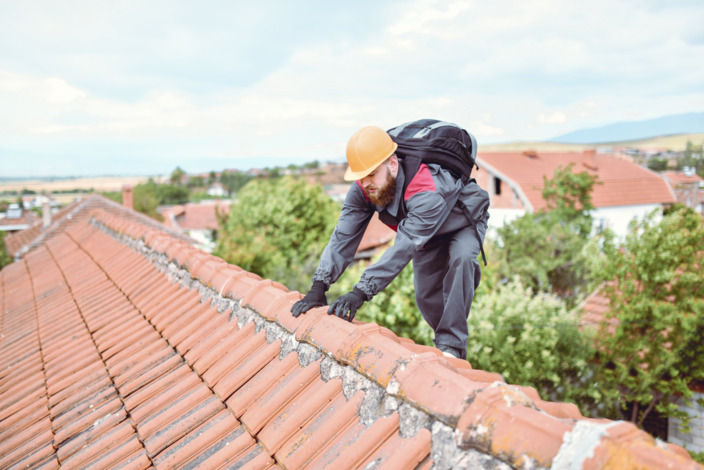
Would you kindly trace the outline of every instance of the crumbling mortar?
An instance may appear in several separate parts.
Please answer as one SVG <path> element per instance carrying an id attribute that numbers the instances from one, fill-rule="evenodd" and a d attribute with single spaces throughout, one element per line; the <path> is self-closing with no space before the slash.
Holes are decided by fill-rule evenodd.
<path id="1" fill-rule="evenodd" d="M 239 329 L 252 320 L 258 333 L 264 327 L 267 341 L 271 343 L 277 339 L 281 340 L 280 359 L 294 351 L 298 353 L 299 364 L 305 368 L 318 360 L 322 379 L 326 381 L 339 377 L 342 382 L 343 393 L 348 400 L 361 390 L 365 393 L 359 412 L 361 423 L 368 428 L 378 419 L 395 413 L 399 413 L 399 434 L 405 438 L 411 438 L 424 428 L 430 430 L 432 438 L 431 457 L 434 469 L 485 468 L 499 470 L 508 470 L 512 467 L 492 456 L 475 449 L 461 449 L 456 442 L 454 429 L 443 422 L 442 417 L 435 416 L 398 396 L 399 384 L 392 378 L 386 389 L 348 365 L 341 364 L 337 359 L 308 343 L 296 340 L 295 335 L 274 322 L 270 321 L 251 309 L 242 307 L 241 299 L 224 297 L 212 288 L 193 278 L 188 270 L 179 266 L 166 255 L 155 251 L 146 245 L 143 239 L 133 239 L 124 234 L 119 234 L 95 219 L 91 219 L 92 224 L 146 258 L 165 274 L 173 282 L 189 289 L 196 289 L 204 301 L 210 301 L 212 306 L 217 306 L 218 312 L 223 313 L 230 309 L 229 321 L 237 321 Z M 377 463 L 371 462 L 369 468 L 375 468 Z"/>

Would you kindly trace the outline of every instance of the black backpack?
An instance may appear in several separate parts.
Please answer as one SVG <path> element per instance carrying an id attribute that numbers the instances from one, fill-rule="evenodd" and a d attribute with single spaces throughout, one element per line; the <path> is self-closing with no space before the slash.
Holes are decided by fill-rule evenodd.
<path id="1" fill-rule="evenodd" d="M 393 140 L 398 146 L 396 153 L 403 165 L 405 174 L 404 193 L 408 185 L 416 174 L 421 163 L 432 163 L 437 164 L 451 172 L 455 178 L 460 179 L 465 185 L 472 180 L 471 174 L 476 164 L 477 143 L 473 135 L 457 125 L 452 123 L 433 119 L 422 119 L 403 124 L 387 131 Z M 472 225 L 476 225 L 471 213 L 461 200 L 457 203 L 462 209 Z M 483 261 L 486 266 L 486 259 L 481 239 L 479 233 L 475 231 L 479 240 Z"/>
<path id="2" fill-rule="evenodd" d="M 437 164 L 450 171 L 456 178 L 461 179 L 465 183 L 469 182 L 473 168 L 476 166 L 476 154 L 477 148 L 476 139 L 464 129 L 453 123 L 431 119 L 423 119 L 406 123 L 388 130 L 387 132 L 398 145 L 397 153 L 398 157 L 404 160 L 405 168 L 411 171 L 407 181 L 411 180 L 415 174 L 420 163 L 432 163 Z"/>

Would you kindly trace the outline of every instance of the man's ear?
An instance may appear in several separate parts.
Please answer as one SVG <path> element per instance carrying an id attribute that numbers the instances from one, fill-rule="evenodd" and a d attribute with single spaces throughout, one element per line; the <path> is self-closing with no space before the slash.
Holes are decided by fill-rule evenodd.
<path id="1" fill-rule="evenodd" d="M 398 172 L 398 167 L 399 163 L 396 154 L 393 154 L 389 157 L 388 162 L 389 170 L 390 170 L 393 177 L 396 177 Z"/>

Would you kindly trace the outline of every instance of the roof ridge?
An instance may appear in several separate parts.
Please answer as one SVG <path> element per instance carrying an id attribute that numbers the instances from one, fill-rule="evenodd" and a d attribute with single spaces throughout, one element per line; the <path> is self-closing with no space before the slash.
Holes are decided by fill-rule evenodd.
<path id="1" fill-rule="evenodd" d="M 92 212 L 91 223 L 145 257 L 173 281 L 198 292 L 202 302 L 208 301 L 222 312 L 231 309 L 241 329 L 252 322 L 256 332 L 265 331 L 267 341 L 281 340 L 281 358 L 296 349 L 304 366 L 322 358 L 320 367 L 325 379 L 340 377 L 348 400 L 362 389 L 366 394 L 360 409 L 361 420 L 370 425 L 385 416 L 384 412 L 399 411 L 401 434 L 409 438 L 424 428 L 431 432 L 434 449 L 444 449 L 433 454 L 434 464 L 441 466 L 440 458 L 449 466 L 478 458 L 477 451 L 514 466 L 530 466 L 547 467 L 575 454 L 585 462 L 594 456 L 603 454 L 647 465 L 684 458 L 680 447 L 659 443 L 630 423 L 584 418 L 573 404 L 542 401 L 534 388 L 506 384 L 498 374 L 472 370 L 467 361 L 447 360 L 437 350 L 410 342 L 375 324 L 349 323 L 328 315 L 323 307 L 314 309 L 296 319 L 289 314 L 290 306 L 302 297 L 300 293 L 290 291 L 281 284 L 253 274 L 138 222 L 126 220 L 99 209 Z M 645 447 L 651 450 L 644 455 L 637 452 Z"/>

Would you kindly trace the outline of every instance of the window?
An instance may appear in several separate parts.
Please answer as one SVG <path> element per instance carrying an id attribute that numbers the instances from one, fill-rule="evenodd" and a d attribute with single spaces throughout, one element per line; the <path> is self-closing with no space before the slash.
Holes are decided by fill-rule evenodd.
<path id="1" fill-rule="evenodd" d="M 494 191 L 495 195 L 501 195 L 501 181 L 498 177 L 494 177 Z"/>

